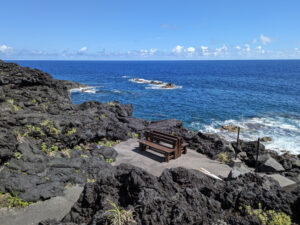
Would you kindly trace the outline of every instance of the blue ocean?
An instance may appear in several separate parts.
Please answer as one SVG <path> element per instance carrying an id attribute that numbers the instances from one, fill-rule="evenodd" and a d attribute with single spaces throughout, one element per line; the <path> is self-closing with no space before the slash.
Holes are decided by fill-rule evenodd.
<path id="1" fill-rule="evenodd" d="M 15 61 L 21 65 L 40 69 L 49 73 L 55 78 L 80 82 L 89 86 L 86 90 L 72 90 L 72 100 L 76 105 L 85 101 L 96 100 L 103 102 L 117 100 L 122 103 L 133 103 L 135 117 L 151 120 L 160 120 L 172 118 L 182 120 L 185 126 L 191 129 L 207 132 L 214 132 L 218 133 L 228 140 L 236 139 L 236 133 L 231 133 L 218 129 L 221 125 L 232 124 L 242 127 L 241 138 L 248 140 L 255 140 L 259 137 L 267 136 L 272 138 L 271 142 L 266 143 L 266 147 L 281 152 L 285 150 L 298 154 L 300 153 L 300 60 L 250 60 L 248 61 Z M 176 85 L 171 89 L 162 88 L 165 83 L 172 83 Z M 159 81 L 163 84 L 151 84 L 151 81 Z"/>

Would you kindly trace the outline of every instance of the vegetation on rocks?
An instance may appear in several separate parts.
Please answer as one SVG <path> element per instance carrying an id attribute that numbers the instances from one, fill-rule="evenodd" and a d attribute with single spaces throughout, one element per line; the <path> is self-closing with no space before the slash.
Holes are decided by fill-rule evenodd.
<path id="1" fill-rule="evenodd" d="M 11 208 L 16 207 L 16 208 L 25 207 L 32 203 L 33 202 L 29 202 L 25 201 L 17 196 L 17 194 L 12 195 L 8 193 L 4 193 L 0 192 L 0 208 L 7 207 L 7 208 Z"/>
<path id="2" fill-rule="evenodd" d="M 95 101 L 86 102 L 79 105 L 72 104 L 68 89 L 78 87 L 77 83 L 55 80 L 48 74 L 35 69 L 24 68 L 12 63 L 0 62 L 0 190 L 5 196 L 10 189 L 18 192 L 18 197 L 15 196 L 12 205 L 20 205 L 47 199 L 62 194 L 66 186 L 73 184 L 86 185 L 80 198 L 71 210 L 62 221 L 47 224 L 104 224 L 107 220 L 107 210 L 112 210 L 112 205 L 103 203 L 108 199 L 115 203 L 119 210 L 136 209 L 132 215 L 137 224 L 212 224 L 223 219 L 228 224 L 254 224 L 259 219 L 237 210 L 238 204 L 251 205 L 261 202 L 266 212 L 270 210 L 285 213 L 294 222 L 299 223 L 300 188 L 290 191 L 283 191 L 274 180 L 251 174 L 242 175 L 233 180 L 217 181 L 205 176 L 200 172 L 181 168 L 165 170 L 160 177 L 155 177 L 138 168 L 126 164 L 115 167 L 109 164 L 117 158 L 117 153 L 112 147 L 119 142 L 138 135 L 142 138 L 145 130 L 158 130 L 168 133 L 175 133 L 189 143 L 191 148 L 216 160 L 219 154 L 226 153 L 226 157 L 222 156 L 222 162 L 235 156 L 235 143 L 228 142 L 216 135 L 191 131 L 183 127 L 181 122 L 174 119 L 152 122 L 132 117 L 133 108 L 131 104 L 123 105 L 116 101 L 105 104 Z M 279 156 L 259 145 L 260 152 L 272 158 L 284 168 L 280 173 L 296 180 L 300 170 L 300 164 L 294 156 Z M 254 158 L 257 147 L 253 142 L 241 142 L 241 160 L 250 167 L 254 165 Z"/>
<path id="3" fill-rule="evenodd" d="M 113 208 L 106 211 L 106 214 L 108 214 L 106 223 L 110 224 L 111 225 L 131 225 L 135 223 L 134 219 L 133 218 L 133 211 L 131 210 L 126 211 L 113 202 L 109 200 L 107 200 L 111 206 Z"/>
<path id="4" fill-rule="evenodd" d="M 223 153 L 219 153 L 217 156 L 217 160 L 224 163 L 228 164 L 230 161 L 230 160 L 227 153 L 225 152 L 221 152 Z"/>
<path id="5" fill-rule="evenodd" d="M 286 213 L 282 212 L 277 212 L 274 210 L 263 210 L 262 207 L 261 203 L 258 204 L 258 209 L 254 209 L 250 206 L 249 205 L 244 207 L 244 209 L 247 214 L 251 216 L 257 217 L 260 221 L 262 225 L 290 225 L 292 224 L 291 219 Z M 241 210 L 243 207 L 240 207 Z"/>

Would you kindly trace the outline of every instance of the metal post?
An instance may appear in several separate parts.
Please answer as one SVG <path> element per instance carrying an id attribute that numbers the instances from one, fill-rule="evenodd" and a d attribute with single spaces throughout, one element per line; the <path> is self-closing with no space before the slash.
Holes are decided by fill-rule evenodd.
<path id="1" fill-rule="evenodd" d="M 238 127 L 238 131 L 237 140 L 237 144 L 235 154 L 235 159 L 237 159 L 237 151 L 240 150 L 239 147 L 239 139 L 240 131 L 240 127 Z"/>
<path id="2" fill-rule="evenodd" d="M 255 165 L 255 172 L 257 172 L 258 161 L 259 149 L 260 142 L 260 138 L 258 138 L 257 145 L 257 151 Z"/>

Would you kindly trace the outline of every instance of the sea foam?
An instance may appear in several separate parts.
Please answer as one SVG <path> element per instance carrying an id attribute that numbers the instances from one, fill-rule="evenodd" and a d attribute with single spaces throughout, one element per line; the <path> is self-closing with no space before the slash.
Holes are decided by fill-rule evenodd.
<path id="1" fill-rule="evenodd" d="M 219 121 L 213 121 L 208 125 L 202 125 L 198 122 L 192 122 L 191 127 L 202 132 L 216 133 L 224 138 L 229 141 L 236 141 L 237 133 L 227 131 L 219 128 L 223 125 L 230 125 L 230 124 L 241 127 L 240 138 L 247 141 L 253 141 L 263 137 L 271 137 L 272 141 L 263 143 L 267 149 L 271 149 L 281 153 L 288 151 L 294 154 L 300 154 L 300 118 L 294 117 L 281 116 L 277 115 L 273 116 L 269 115 L 270 116 L 248 118 L 248 119 L 233 120 Z"/>

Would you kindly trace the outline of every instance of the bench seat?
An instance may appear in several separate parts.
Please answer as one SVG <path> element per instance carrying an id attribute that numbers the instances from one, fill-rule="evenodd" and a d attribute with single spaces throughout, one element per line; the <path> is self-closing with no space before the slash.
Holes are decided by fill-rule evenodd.
<path id="1" fill-rule="evenodd" d="M 154 143 L 146 140 L 139 140 L 139 143 L 149 146 L 154 148 L 168 153 L 172 153 L 175 152 L 175 149 L 172 149 L 165 146 L 163 146 L 159 144 Z"/>

